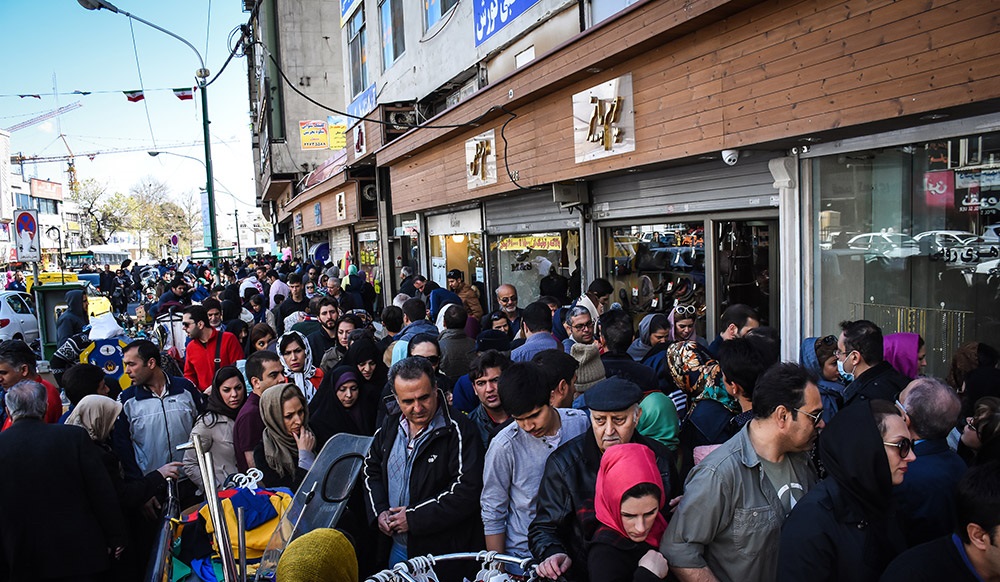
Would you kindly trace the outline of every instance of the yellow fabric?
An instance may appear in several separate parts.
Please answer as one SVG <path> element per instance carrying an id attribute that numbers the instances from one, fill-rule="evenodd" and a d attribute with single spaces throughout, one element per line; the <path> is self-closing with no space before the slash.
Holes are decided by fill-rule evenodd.
<path id="1" fill-rule="evenodd" d="M 280 582 L 358 582 L 358 568 L 356 555 L 353 547 L 347 538 L 339 530 L 322 528 L 312 531 L 299 537 L 290 543 L 280 557 L 276 572 L 276 579 Z"/>
<path id="2" fill-rule="evenodd" d="M 292 496 L 280 491 L 272 494 L 268 499 L 277 512 L 276 517 L 253 529 L 246 532 L 247 559 L 259 559 L 263 554 L 272 535 L 279 525 L 281 518 L 292 502 Z M 230 499 L 225 499 L 220 501 L 221 508 L 226 521 L 227 530 L 234 555 L 238 553 L 239 543 L 237 512 L 233 507 Z M 214 529 L 207 504 L 199 510 L 200 515 L 206 520 L 206 530 L 210 535 L 214 534 Z M 213 547 L 215 547 L 215 540 L 213 536 Z"/>

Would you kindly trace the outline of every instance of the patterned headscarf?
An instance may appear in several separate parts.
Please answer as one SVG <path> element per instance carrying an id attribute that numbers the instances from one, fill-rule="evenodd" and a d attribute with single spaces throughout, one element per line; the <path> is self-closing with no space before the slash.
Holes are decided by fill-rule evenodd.
<path id="1" fill-rule="evenodd" d="M 707 399 L 716 400 L 734 412 L 739 412 L 738 402 L 726 391 L 719 365 L 706 350 L 693 341 L 684 341 L 672 344 L 667 350 L 667 363 L 672 378 L 676 386 L 696 401 Z"/>

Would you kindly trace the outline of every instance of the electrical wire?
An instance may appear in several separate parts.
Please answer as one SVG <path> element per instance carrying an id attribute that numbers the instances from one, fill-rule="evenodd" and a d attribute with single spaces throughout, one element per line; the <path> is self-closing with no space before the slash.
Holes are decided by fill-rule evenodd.
<path id="1" fill-rule="evenodd" d="M 134 34 L 133 19 L 129 17 L 129 23 L 135 59 L 140 86 L 140 90 L 144 92 L 144 85 L 142 77 L 138 54 L 137 50 L 137 46 Z M 148 107 L 148 102 L 143 98 L 143 104 L 152 143 L 155 149 L 157 147 Z"/>
<path id="2" fill-rule="evenodd" d="M 209 56 L 209 46 L 211 27 L 212 4 L 212 0 L 208 0 L 207 5 L 207 12 L 208 10 L 206 29 L 206 34 L 205 53 L 204 57 L 207 63 Z"/>
<path id="3" fill-rule="evenodd" d="M 506 139 L 505 132 L 508 124 L 518 117 L 518 115 L 507 109 L 502 105 L 498 106 L 502 112 L 510 116 L 501 127 L 500 135 L 503 142 L 503 150 L 504 166 L 511 183 L 520 190 L 529 191 L 539 191 L 543 189 L 539 187 L 526 187 L 521 185 L 515 178 L 508 164 L 508 140 Z"/>

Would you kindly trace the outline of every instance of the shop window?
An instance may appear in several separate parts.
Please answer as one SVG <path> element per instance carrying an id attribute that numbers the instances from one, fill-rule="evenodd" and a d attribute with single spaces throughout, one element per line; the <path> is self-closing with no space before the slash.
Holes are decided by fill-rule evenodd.
<path id="1" fill-rule="evenodd" d="M 969 341 L 992 341 L 1000 331 L 1000 241 L 997 236 L 1000 212 L 1000 133 L 905 146 L 832 155 L 811 160 L 813 195 L 817 210 L 813 217 L 817 237 L 813 246 L 817 259 L 815 294 L 817 335 L 839 333 L 838 322 L 847 319 L 870 319 L 880 326 L 884 333 L 919 332 L 928 346 L 928 375 L 944 376 L 955 349 Z"/>
<path id="2" fill-rule="evenodd" d="M 381 34 L 381 43 L 383 62 L 383 70 L 388 70 L 404 51 L 404 32 L 402 0 L 380 0 L 379 7 Z"/>
<path id="3" fill-rule="evenodd" d="M 610 301 L 619 304 L 638 321 L 648 313 L 667 313 L 676 306 L 694 306 L 697 317 L 695 329 L 700 337 L 705 338 L 706 287 L 704 224 L 700 222 L 687 223 L 665 223 L 606 228 L 602 229 L 603 274 L 616 287 Z"/>
<path id="4" fill-rule="evenodd" d="M 628 7 L 637 2 L 639 0 L 591 0 L 590 4 L 591 10 L 591 27 L 607 19 Z"/>
<path id="5" fill-rule="evenodd" d="M 351 84 L 351 97 L 355 97 L 365 90 L 369 85 L 366 54 L 366 39 L 364 5 L 362 4 L 348 22 L 349 53 L 351 72 L 350 78 Z"/>
<path id="6" fill-rule="evenodd" d="M 490 237 L 489 247 L 493 260 L 491 264 L 491 281 L 493 288 L 502 284 L 511 284 L 518 290 L 519 304 L 522 308 L 545 294 L 554 296 L 565 305 L 580 296 L 579 262 L 580 242 L 578 230 L 564 230 L 558 232 L 504 235 Z"/>
<path id="7" fill-rule="evenodd" d="M 425 15 L 426 21 L 426 31 L 432 28 L 439 22 L 443 16 L 457 4 L 458 0 L 424 0 Z"/>
<path id="8" fill-rule="evenodd" d="M 452 269 L 458 269 L 464 272 L 467 282 L 485 282 L 485 265 L 482 252 L 482 235 L 478 233 L 461 233 L 448 235 L 430 236 L 431 279 L 437 283 L 443 288 L 447 288 L 446 273 Z M 487 290 L 481 285 L 480 293 Z"/>

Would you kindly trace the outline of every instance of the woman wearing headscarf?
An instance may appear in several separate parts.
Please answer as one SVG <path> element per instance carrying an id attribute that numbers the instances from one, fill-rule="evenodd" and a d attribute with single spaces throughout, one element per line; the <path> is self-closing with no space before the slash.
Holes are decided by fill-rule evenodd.
<path id="1" fill-rule="evenodd" d="M 841 410 L 820 434 L 819 451 L 828 475 L 795 504 L 782 526 L 777 578 L 779 582 L 808 580 L 817 582 L 849 580 L 853 582 L 876 582 L 891 560 L 906 548 L 906 542 L 896 518 L 892 500 L 893 487 L 903 482 L 908 463 L 915 459 L 907 426 L 898 408 L 887 401 L 875 400 L 854 404 Z M 792 491 L 798 484 L 790 482 L 774 488 Z"/>
<path id="2" fill-rule="evenodd" d="M 836 354 L 838 340 L 836 336 L 830 335 L 823 337 L 814 337 L 806 338 L 801 345 L 800 356 L 801 364 L 812 374 L 819 379 L 818 385 L 824 409 L 823 420 L 828 424 L 843 405 L 843 396 L 846 386 L 842 381 L 838 370 Z"/>
<path id="3" fill-rule="evenodd" d="M 661 512 L 667 500 L 652 450 L 641 444 L 625 443 L 609 448 L 602 456 L 596 484 L 594 504 L 597 519 L 600 524 L 588 546 L 588 571 L 592 580 L 607 582 L 650 582 L 664 580 L 669 569 L 666 559 L 657 551 L 667 524 Z"/>
<path id="4" fill-rule="evenodd" d="M 155 497 L 166 494 L 166 478 L 177 479 L 181 473 L 181 462 L 170 462 L 136 480 L 125 480 L 123 467 L 110 442 L 110 433 L 122 409 L 122 404 L 105 396 L 95 394 L 83 397 L 66 420 L 66 424 L 79 426 L 85 429 L 99 450 L 102 461 L 110 477 L 127 523 L 131 530 L 148 526 L 148 522 L 141 512 L 143 506 Z M 137 580 L 142 574 L 148 555 L 133 547 L 126 547 L 120 559 L 114 562 L 113 579 L 123 581 Z"/>
<path id="5" fill-rule="evenodd" d="M 374 434 L 377 398 L 377 393 L 373 396 L 370 391 L 363 391 L 359 381 L 359 373 L 348 366 L 341 366 L 331 371 L 327 378 L 327 384 L 309 404 L 310 426 L 316 436 L 317 449 L 321 450 L 323 446 L 332 436 L 342 433 L 370 436 Z"/>
<path id="6" fill-rule="evenodd" d="M 262 484 L 268 488 L 285 487 L 295 491 L 304 479 L 315 460 L 315 437 L 309 428 L 309 414 L 306 400 L 296 385 L 290 383 L 272 387 L 265 391 L 260 401 L 260 411 L 264 426 L 262 440 L 253 451 L 255 466 L 263 472 Z"/>
<path id="7" fill-rule="evenodd" d="M 680 341 L 694 341 L 703 347 L 707 348 L 707 344 L 705 340 L 697 335 L 695 328 L 697 313 L 697 307 L 694 305 L 676 305 L 671 310 L 668 316 L 669 328 L 670 331 L 668 337 L 669 341 L 673 342 Z"/>
<path id="8" fill-rule="evenodd" d="M 388 369 L 385 364 L 381 353 L 375 340 L 366 335 L 354 341 L 348 349 L 342 363 L 355 369 L 358 374 L 358 382 L 363 391 L 370 390 L 376 395 L 380 393 L 387 381 L 388 375 Z"/>
<path id="9" fill-rule="evenodd" d="M 202 451 L 212 453 L 216 488 L 222 489 L 228 476 L 238 472 L 233 437 L 233 427 L 239 411 L 246 399 L 247 392 L 243 376 L 235 366 L 227 366 L 219 369 L 213 380 L 212 389 L 207 398 L 205 412 L 197 417 L 191 432 L 191 440 L 200 439 Z M 192 448 L 184 452 L 183 465 L 184 472 L 201 491 L 205 492 L 205 486 L 198 462 L 197 452 Z"/>
<path id="10" fill-rule="evenodd" d="M 654 347 L 668 341 L 670 329 L 670 325 L 667 317 L 660 313 L 646 315 L 640 322 L 638 338 L 636 338 L 626 352 L 636 361 L 641 362 Z"/>
<path id="11" fill-rule="evenodd" d="M 310 344 L 301 333 L 294 331 L 289 331 L 282 335 L 278 342 L 278 355 L 284 369 L 284 373 L 289 382 L 295 384 L 304 396 L 307 403 L 312 399 L 321 385 L 324 375 L 323 369 L 314 366 Z"/>
<path id="12" fill-rule="evenodd" d="M 919 334 L 911 333 L 894 333 L 885 336 L 883 350 L 885 360 L 902 375 L 911 380 L 920 376 L 927 365 L 926 356 L 926 346 L 924 340 Z"/>
<path id="13" fill-rule="evenodd" d="M 738 401 L 727 391 L 718 362 L 703 348 L 694 341 L 689 340 L 674 343 L 668 350 L 668 361 L 674 382 L 688 397 L 691 403 L 682 424 L 680 435 L 681 465 L 682 479 L 693 467 L 697 448 L 720 445 L 733 436 L 738 429 L 731 421 L 741 410 Z"/>
<path id="14" fill-rule="evenodd" d="M 1000 398 L 987 396 L 979 399 L 975 404 L 971 415 L 962 418 L 963 426 L 958 447 L 958 452 L 969 465 L 981 465 L 1000 459 Z"/>

